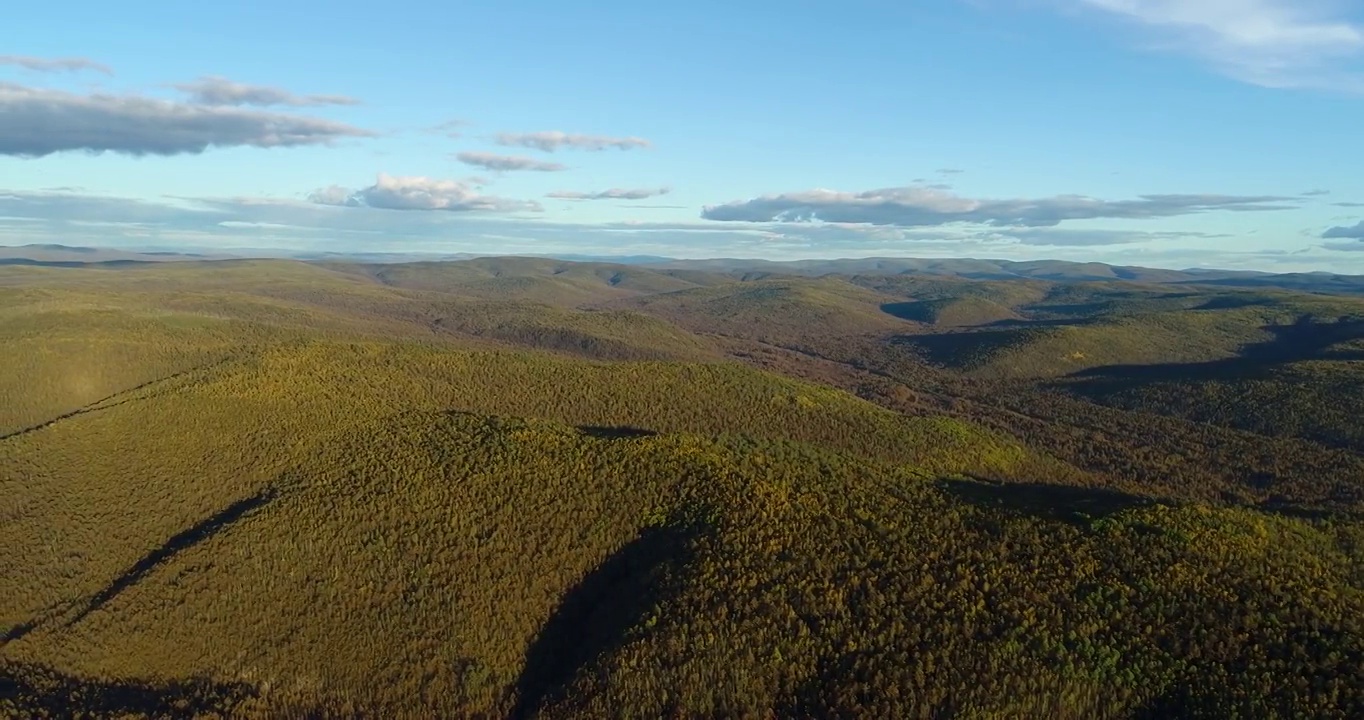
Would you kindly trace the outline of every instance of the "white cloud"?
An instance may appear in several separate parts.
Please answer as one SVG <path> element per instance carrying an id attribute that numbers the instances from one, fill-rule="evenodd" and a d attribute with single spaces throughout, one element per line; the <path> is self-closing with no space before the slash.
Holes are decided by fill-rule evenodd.
<path id="1" fill-rule="evenodd" d="M 309 201 L 318 204 L 398 210 L 445 211 L 465 212 L 474 211 L 506 212 L 513 211 L 538 211 L 542 209 L 538 203 L 479 194 L 466 182 L 415 176 L 392 176 L 381 172 L 374 185 L 354 191 L 332 186 L 315 191 L 308 196 Z"/>
<path id="2" fill-rule="evenodd" d="M 1291 198 L 1270 196 L 1176 195 L 1146 195 L 1134 200 L 1111 201 L 1076 195 L 1058 196 L 1049 198 L 992 200 L 966 198 L 944 190 L 921 187 L 899 187 L 852 193 L 824 189 L 771 195 L 704 208 L 702 217 L 710 220 L 748 222 L 809 222 L 854 223 L 907 227 L 938 226 L 961 222 L 999 227 L 1051 227 L 1068 220 L 1099 219 L 1141 219 L 1187 215 L 1219 210 L 1238 211 L 1261 211 L 1291 209 Z"/>
<path id="3" fill-rule="evenodd" d="M 36 72 L 73 72 L 85 70 L 93 71 L 109 75 L 113 74 L 112 69 L 108 66 L 86 58 L 75 57 L 59 58 L 41 58 L 28 56 L 6 55 L 0 55 L 0 65 L 16 66 L 28 70 Z"/>
<path id="4" fill-rule="evenodd" d="M 567 170 L 567 166 L 559 163 L 547 162 L 525 157 L 500 155 L 492 153 L 480 152 L 460 152 L 455 157 L 459 162 L 497 172 L 522 171 L 555 172 Z"/>
<path id="5" fill-rule="evenodd" d="M 1201 58 L 1221 72 L 1245 82 L 1271 87 L 1296 87 L 1364 90 L 1364 72 L 1357 63 L 1364 54 L 1364 25 L 1344 14 L 1345 3 L 1332 0 L 1071 0 L 1088 7 L 1110 13 L 1158 33 L 1177 50 Z"/>
<path id="6" fill-rule="evenodd" d="M 234 230 L 251 231 L 274 230 L 283 230 L 307 232 L 332 232 L 329 228 L 283 223 L 227 220 L 216 223 L 218 227 Z"/>
<path id="7" fill-rule="evenodd" d="M 647 140 L 637 137 L 617 137 L 597 135 L 567 133 L 560 131 L 544 131 L 528 133 L 502 133 L 496 136 L 496 142 L 501 145 L 533 148 L 546 152 L 554 152 L 562 148 L 598 151 L 613 149 L 625 150 L 651 147 L 651 143 Z"/>
<path id="8" fill-rule="evenodd" d="M 627 200 L 645 199 L 664 195 L 670 192 L 670 188 L 662 187 L 658 188 L 642 188 L 638 189 L 616 188 L 593 192 L 567 191 L 557 191 L 549 193 L 545 197 L 558 199 L 579 200 L 602 200 L 606 199 Z"/>
<path id="9" fill-rule="evenodd" d="M 427 129 L 428 132 L 445 135 L 447 137 L 454 139 L 461 137 L 463 133 L 463 128 L 471 124 L 470 122 L 457 118 L 449 120 Z"/>
<path id="10" fill-rule="evenodd" d="M 1092 247 L 1116 245 L 1148 245 L 1153 242 L 1178 239 L 1181 243 L 1224 236 L 1206 233 L 1173 231 L 1155 232 L 1120 230 L 1091 230 L 1056 228 L 1016 228 L 1000 231 L 1000 236 L 1014 239 L 1023 245 L 1058 247 Z"/>
<path id="11" fill-rule="evenodd" d="M 963 225 L 916 227 L 829 223 L 725 223 L 705 221 L 663 222 L 568 223 L 494 212 L 430 212 L 499 205 L 496 200 L 470 198 L 471 192 L 423 178 L 394 179 L 388 184 L 381 178 L 372 189 L 326 193 L 325 200 L 355 203 L 343 207 L 281 198 L 168 198 L 145 200 L 67 192 L 0 191 L 0 244 L 52 243 L 222 252 L 234 248 L 304 251 L 503 254 L 524 253 L 623 255 L 658 255 L 676 257 L 751 257 L 773 259 L 876 257 L 966 257 L 1016 259 L 1052 258 L 1165 267 L 1211 266 L 1285 270 L 1330 268 L 1339 272 L 1364 271 L 1364 252 L 1326 252 L 1361 249 L 1363 243 L 1342 239 L 1313 255 L 1293 256 L 1294 267 L 1283 266 L 1281 244 L 1219 241 L 1197 233 L 1058 228 L 1000 228 Z M 383 210 L 386 205 L 428 212 Z M 398 198 L 386 203 L 384 191 Z"/>
<path id="12" fill-rule="evenodd" d="M 276 87 L 238 83 L 219 76 L 206 76 L 192 82 L 176 84 L 172 86 L 187 94 L 193 102 L 204 105 L 217 106 L 290 106 L 294 107 L 336 105 L 359 105 L 361 101 L 347 96 L 318 94 L 310 95 L 300 95 Z"/>
<path id="13" fill-rule="evenodd" d="M 137 95 L 79 94 L 0 82 L 0 155 L 40 157 L 64 151 L 111 152 L 132 155 L 168 155 L 200 153 L 211 147 L 252 146 L 262 148 L 328 144 L 341 138 L 374 136 L 372 132 L 331 120 L 281 113 L 173 102 Z"/>
<path id="14" fill-rule="evenodd" d="M 342 206 L 347 205 L 354 191 L 337 185 L 332 185 L 312 191 L 308 197 L 309 201 L 321 205 Z"/>

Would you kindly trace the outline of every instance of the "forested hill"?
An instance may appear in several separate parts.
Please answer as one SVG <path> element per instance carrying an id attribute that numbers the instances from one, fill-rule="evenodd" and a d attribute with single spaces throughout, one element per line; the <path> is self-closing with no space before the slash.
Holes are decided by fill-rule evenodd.
<path id="1" fill-rule="evenodd" d="M 1364 714 L 1364 298 L 1285 289 L 1284 276 L 1134 275 L 1135 269 L 956 261 L 913 267 L 881 261 L 776 267 L 649 260 L 648 264 L 505 258 L 396 263 L 179 257 L 0 260 L 0 631 L 0 717 L 567 717 L 1354 718 Z"/>
<path id="2" fill-rule="evenodd" d="M 1266 288 L 1325 294 L 1364 294 L 1364 276 L 1319 272 L 1277 273 L 1206 268 L 1164 269 L 1054 260 L 1022 261 L 958 258 L 856 258 L 821 260 L 776 261 L 736 258 L 690 260 L 653 256 L 519 256 L 515 258 L 486 257 L 467 253 L 432 254 L 391 252 L 305 252 L 263 249 L 234 251 L 230 256 L 221 251 L 163 250 L 126 250 L 45 244 L 0 247 L 0 264 L 23 264 L 65 266 L 237 258 L 284 258 L 320 263 L 394 265 L 469 262 L 565 262 L 720 274 L 734 278 L 751 278 L 771 275 L 800 277 L 922 274 L 981 280 L 1030 279 L 1053 281 L 1118 281 L 1253 288 Z"/>

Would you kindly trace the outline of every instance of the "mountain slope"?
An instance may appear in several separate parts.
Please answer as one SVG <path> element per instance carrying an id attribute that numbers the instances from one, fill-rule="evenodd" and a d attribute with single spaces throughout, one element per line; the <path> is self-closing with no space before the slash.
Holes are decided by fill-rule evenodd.
<path id="1" fill-rule="evenodd" d="M 908 324 L 882 308 L 889 298 L 838 279 L 800 280 L 763 279 L 646 296 L 616 303 L 613 307 L 627 308 L 664 319 L 697 332 L 713 333 L 779 342 L 805 336 L 863 335 L 890 332 Z"/>
<path id="2" fill-rule="evenodd" d="M 1364 600 L 1349 534 L 1246 511 L 1154 506 L 1119 495 L 1022 486 L 1016 494 L 961 481 L 940 485 L 918 476 L 805 446 L 712 442 L 689 435 L 600 434 L 552 424 L 447 413 L 412 413 L 334 432 L 322 449 L 246 497 L 205 512 L 101 587 L 97 584 L 9 635 L 2 671 L 31 688 L 38 660 L 85 678 L 202 675 L 248 686 L 232 707 L 239 716 L 315 709 L 403 717 L 479 714 L 590 718 L 625 709 L 643 715 L 873 714 L 881 717 L 955 712 L 984 718 L 1044 713 L 1078 717 L 1147 712 L 1278 714 L 1345 717 L 1364 700 L 1348 674 L 1362 659 Z M 19 712 L 53 700 L 31 691 L 7 701 Z M 1265 677 L 1306 677 L 1303 685 L 1264 683 Z M 1209 615 L 1238 634 L 1206 631 Z"/>
<path id="3" fill-rule="evenodd" d="M 413 717 L 1357 717 L 1364 704 L 1364 456 L 1355 430 L 1364 343 L 1357 299 L 1122 282 L 976 281 L 944 276 L 726 277 L 686 270 L 616 278 L 601 264 L 492 260 L 396 270 L 411 277 L 375 278 L 378 267 L 272 261 L 176 262 L 115 268 L 0 266 L 0 470 L 0 717 Z"/>

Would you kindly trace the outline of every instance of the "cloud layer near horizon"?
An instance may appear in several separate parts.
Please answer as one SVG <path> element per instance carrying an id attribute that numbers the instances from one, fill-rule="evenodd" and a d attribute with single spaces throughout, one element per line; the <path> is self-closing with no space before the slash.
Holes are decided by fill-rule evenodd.
<path id="1" fill-rule="evenodd" d="M 324 186 L 300 200 L 242 199 L 188 199 L 176 203 L 88 198 L 83 206 L 74 193 L 58 194 L 40 202 L 32 192 L 22 204 L 0 190 L 0 207 L 84 208 L 89 214 L 0 217 L 12 230 L 21 224 L 54 223 L 64 228 L 99 227 L 144 230 L 184 222 L 200 233 L 268 231 L 275 238 L 366 232 L 383 242 L 399 236 L 426 242 L 512 237 L 525 242 L 573 242 L 573 237 L 632 238 L 643 245 L 692 249 L 690 240 L 728 255 L 727 241 L 761 252 L 915 253 L 924 248 L 962 253 L 1044 247 L 1063 251 L 1118 247 L 1119 251 L 1167 248 L 1220 236 L 1167 227 L 1160 231 L 1131 230 L 1131 222 L 1100 229 L 1079 229 L 1071 221 L 1169 218 L 1216 212 L 1275 211 L 1323 204 L 1324 189 L 1290 195 L 1155 194 L 1114 201 L 1073 194 L 1021 200 L 968 198 L 941 184 L 847 192 L 820 189 L 771 195 L 703 207 L 703 222 L 661 223 L 619 221 L 648 213 L 615 214 L 617 221 L 573 225 L 514 215 L 544 211 L 537 201 L 482 194 L 486 180 L 436 178 L 415 174 L 381 174 L 366 187 Z M 359 104 L 343 95 L 300 95 L 278 87 L 240 83 L 209 74 L 191 82 L 156 87 L 178 89 L 188 97 L 174 101 L 137 93 L 82 92 L 38 88 L 0 81 L 0 157 L 35 158 L 62 152 L 113 153 L 133 156 L 195 154 L 218 146 L 267 148 L 329 145 L 345 139 L 376 136 L 374 132 L 331 120 L 297 114 L 287 109 Z M 547 153 L 576 150 L 597 153 L 651 148 L 645 138 L 545 131 L 499 134 L 483 141 Z M 528 151 L 535 157 L 468 151 L 453 156 L 462 163 L 496 172 L 559 172 L 569 167 Z M 670 188 L 611 187 L 596 191 L 560 190 L 547 193 L 542 185 L 522 194 L 572 201 L 640 200 L 668 193 Z M 0 62 L 38 72 L 112 71 L 87 59 L 0 56 Z M 1327 224 L 1355 221 L 1349 215 L 1314 224 L 1305 234 L 1339 242 L 1316 247 L 1356 251 L 1364 246 L 1364 223 L 1319 231 Z M 600 207 L 554 203 L 560 218 L 604 218 Z M 1141 0 L 1075 0 L 1132 9 L 1144 12 L 1161 3 Z M 451 121 L 427 130 L 456 138 L 458 122 Z M 487 176 L 502 183 L 534 182 L 530 177 Z M 497 230 L 484 235 L 460 235 L 483 223 Z M 937 175 L 958 175 L 964 170 L 942 166 Z M 306 180 L 281 192 L 294 192 L 314 185 Z M 115 209 L 118 202 L 128 203 L 132 214 Z M 200 222 L 207 216 L 219 218 L 207 228 Z M 700 199 L 678 198 L 694 209 Z M 619 208 L 655 207 L 621 202 Z M 585 162 L 613 158 L 574 156 Z M 587 181 L 609 186 L 611 178 Z"/>
<path id="2" fill-rule="evenodd" d="M 416 176 L 402 177 L 380 173 L 374 185 L 355 190 L 332 186 L 314 191 L 307 196 L 310 202 L 323 205 L 400 210 L 469 212 L 474 211 L 497 212 L 530 211 L 537 212 L 542 209 L 539 203 L 478 194 L 469 183 Z"/>
<path id="3" fill-rule="evenodd" d="M 577 200 L 633 200 L 644 199 L 664 195 L 670 192 L 670 188 L 666 187 L 657 188 L 641 188 L 637 189 L 621 188 L 613 188 L 601 191 L 592 192 L 570 191 L 557 191 L 548 193 L 546 197 L 558 199 Z"/>
<path id="4" fill-rule="evenodd" d="M 967 223 L 997 226 L 1050 227 L 1069 220 L 1104 219 L 1141 219 L 1180 216 L 1220 210 L 1233 211 L 1264 211 L 1293 209 L 1292 198 L 1277 196 L 1173 195 L 1145 195 L 1135 200 L 1111 201 L 1076 195 L 1034 199 L 986 200 L 966 198 L 943 190 L 920 187 L 899 187 L 853 193 L 822 189 L 771 195 L 703 208 L 702 217 L 711 220 L 737 222 L 831 222 L 914 227 Z"/>
<path id="5" fill-rule="evenodd" d="M 542 253 L 645 254 L 679 257 L 762 257 L 776 259 L 815 257 L 971 257 L 1029 259 L 1043 246 L 1047 257 L 1135 265 L 1216 265 L 1226 267 L 1317 267 L 1328 262 L 1338 267 L 1345 253 L 1331 255 L 1329 251 L 1364 250 L 1364 243 L 1346 242 L 1293 253 L 1264 246 L 1214 250 L 1198 241 L 1215 236 L 1189 232 L 1062 228 L 906 228 L 865 224 L 809 223 L 626 222 L 568 223 L 500 211 L 527 209 L 524 203 L 480 196 L 459 181 L 380 177 L 373 186 L 359 190 L 335 187 L 318 190 L 307 201 L 278 198 L 172 198 L 145 200 L 61 191 L 0 190 L 0 243 L 90 243 L 107 247 L 174 248 L 275 248 L 324 252 L 468 252 L 482 254 Z"/>

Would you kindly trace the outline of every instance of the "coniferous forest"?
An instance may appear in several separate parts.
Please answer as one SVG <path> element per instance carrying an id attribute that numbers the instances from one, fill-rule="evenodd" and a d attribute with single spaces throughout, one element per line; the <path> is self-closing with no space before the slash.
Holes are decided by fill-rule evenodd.
<path id="1" fill-rule="evenodd" d="M 1364 709 L 1364 296 L 1166 280 L 972 279 L 945 273 L 631 266 L 520 258 L 381 265 L 244 260 L 0 265 L 0 717 L 442 718 L 737 717 L 1020 718 L 1359 718 Z"/>

